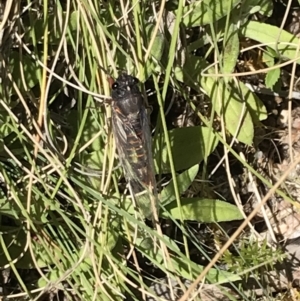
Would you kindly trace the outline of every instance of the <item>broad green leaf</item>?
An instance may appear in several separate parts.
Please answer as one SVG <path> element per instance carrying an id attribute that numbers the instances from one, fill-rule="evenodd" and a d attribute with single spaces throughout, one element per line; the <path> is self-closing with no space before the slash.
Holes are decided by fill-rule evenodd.
<path id="1" fill-rule="evenodd" d="M 93 188 L 94 188 L 99 191 L 101 183 L 101 178 L 100 173 L 102 173 L 102 165 L 104 154 L 103 155 L 104 149 L 99 149 L 101 150 L 94 151 L 90 153 L 86 153 L 82 156 L 82 160 L 81 163 L 85 168 L 89 169 L 97 171 L 94 176 L 88 176 L 90 177 L 82 176 L 83 180 L 87 183 L 92 183 Z"/>
<path id="2" fill-rule="evenodd" d="M 151 197 L 154 197 L 149 190 L 135 195 L 136 204 L 137 204 L 139 210 L 145 218 L 149 218 L 149 220 L 152 216 L 152 211 L 153 213 L 151 202 Z M 155 197 L 155 201 L 156 207 L 157 209 L 157 198 Z"/>
<path id="3" fill-rule="evenodd" d="M 187 60 L 182 70 L 177 68 L 175 74 L 176 78 L 185 83 L 195 87 L 198 90 L 197 86 L 200 83 L 203 88 L 214 104 L 214 108 L 217 114 L 224 116 L 225 125 L 230 134 L 235 135 L 239 141 L 249 145 L 251 145 L 254 137 L 254 129 L 252 119 L 246 102 L 231 88 L 226 85 L 224 80 L 208 76 L 201 76 L 201 71 L 208 65 L 203 59 L 190 55 Z M 208 75 L 216 73 L 213 67 L 207 70 Z M 239 128 L 236 127 L 240 124 Z"/>
<path id="4" fill-rule="evenodd" d="M 201 73 L 208 65 L 208 64 L 203 58 L 192 56 L 194 55 L 189 55 L 183 67 L 177 67 L 176 65 L 175 69 L 174 74 L 177 80 L 194 87 L 194 85 L 197 90 L 197 84 L 199 84 L 201 79 Z"/>
<path id="5" fill-rule="evenodd" d="M 254 21 L 250 21 L 242 27 L 241 32 L 245 37 L 249 38 L 264 44 L 276 51 L 278 51 L 277 57 L 280 56 L 284 57 L 288 59 L 292 59 L 299 58 L 299 59 L 296 63 L 300 63 L 300 55 L 299 52 L 297 54 L 297 46 L 299 43 L 299 39 L 295 35 L 291 34 L 284 30 L 282 30 L 276 26 L 271 25 Z"/>
<path id="6" fill-rule="evenodd" d="M 2 233 L 1 237 L 0 250 L 0 265 L 2 266 L 9 263 L 12 260 L 19 259 L 15 264 L 16 267 L 22 269 L 30 269 L 35 268 L 35 264 L 42 268 L 55 263 L 55 261 L 59 261 L 61 255 L 57 253 L 57 249 L 50 247 L 46 250 L 39 240 L 32 239 L 31 241 L 33 250 L 33 253 L 35 256 L 36 263 L 33 262 L 31 255 L 28 249 L 24 254 L 27 238 L 27 232 L 22 228 L 11 227 L 7 227 L 1 226 L 0 233 Z M 11 259 L 8 258 L 4 253 L 6 248 Z"/>
<path id="7" fill-rule="evenodd" d="M 151 218 L 152 214 L 151 204 L 151 200 L 148 193 L 146 192 L 135 196 L 135 201 L 132 200 L 131 196 L 126 196 L 125 199 L 122 199 L 122 207 L 127 213 L 132 215 L 134 216 L 137 212 L 137 211 L 141 213 L 143 218 Z M 156 200 L 156 205 L 158 202 L 158 200 Z"/>
<path id="8" fill-rule="evenodd" d="M 150 77 L 154 69 L 156 69 L 156 68 L 162 57 L 165 45 L 165 38 L 163 34 L 159 31 L 158 31 L 155 37 L 154 42 L 151 48 L 150 57 L 146 62 L 145 68 L 143 68 L 144 74 L 141 74 L 139 78 L 141 82 L 143 82 Z M 150 24 L 146 27 L 147 41 L 148 45 L 149 44 L 152 38 L 153 33 L 155 26 L 151 24 Z M 150 58 L 154 58 L 155 62 Z"/>
<path id="9" fill-rule="evenodd" d="M 280 77 L 280 68 L 276 68 L 276 69 L 269 70 L 266 75 L 265 82 L 266 88 L 268 88 L 272 89 L 275 84 L 276 84 Z"/>
<path id="10" fill-rule="evenodd" d="M 95 241 L 101 246 L 105 246 L 106 250 L 111 250 L 115 247 L 120 235 L 120 222 L 121 224 L 120 218 L 118 215 L 109 212 L 107 218 L 109 220 L 105 220 L 104 217 L 101 220 L 102 224 L 96 232 L 95 237 Z"/>
<path id="11" fill-rule="evenodd" d="M 231 82 L 230 81 L 229 85 L 233 92 L 240 96 L 240 92 L 242 93 L 242 97 L 239 98 L 246 100 L 245 101 L 248 109 L 254 122 L 259 124 L 259 121 L 265 120 L 268 116 L 268 114 L 267 110 L 265 106 L 258 96 L 247 88 L 243 82 L 238 83 L 239 87 L 235 87 L 237 86 Z"/>
<path id="12" fill-rule="evenodd" d="M 123 201 L 122 207 L 124 207 L 124 208 L 129 214 L 134 215 L 136 208 L 135 210 L 134 203 L 131 197 L 127 196 L 129 197 L 126 197 Z"/>
<path id="13" fill-rule="evenodd" d="M 220 200 L 211 199 L 191 198 L 181 198 L 181 208 L 177 207 L 177 205 L 175 201 L 165 207 L 166 211 L 175 219 L 180 219 L 182 214 L 184 220 L 188 220 L 208 223 L 215 222 L 222 222 L 226 221 L 239 220 L 243 219 L 243 217 L 239 210 L 236 206 Z M 161 212 L 161 216 L 167 218 L 168 214 L 165 212 Z"/>
<path id="14" fill-rule="evenodd" d="M 0 215 L 5 215 L 17 220 L 20 222 L 25 219 L 22 211 L 25 210 L 27 202 L 26 197 L 22 193 L 18 193 L 16 199 L 12 198 L 8 198 L 7 196 L 0 192 Z M 33 218 L 36 222 L 38 221 L 44 223 L 48 223 L 48 216 L 49 210 L 57 210 L 58 206 L 57 201 L 55 204 L 56 208 L 50 208 L 49 204 L 51 201 L 47 198 L 47 209 L 45 209 L 45 200 L 36 194 L 32 194 L 32 203 L 30 207 L 31 218 Z M 32 189 L 35 191 L 35 188 Z M 23 209 L 22 208 L 23 205 Z"/>
<path id="15" fill-rule="evenodd" d="M 10 54 L 10 70 L 12 70 L 12 76 L 18 87 L 24 89 L 22 90 L 27 90 L 33 87 L 37 84 L 39 80 L 39 76 L 40 68 L 36 62 L 30 57 L 24 54 L 21 57 L 18 52 L 14 51 L 13 50 Z M 24 75 L 24 80 L 26 84 L 26 87 L 24 86 L 23 81 L 21 75 L 23 73 Z M 21 68 L 22 65 L 22 69 Z"/>
<path id="16" fill-rule="evenodd" d="M 93 151 L 94 152 L 84 154 L 83 158 L 83 162 L 84 166 L 88 167 L 92 169 L 100 170 L 102 165 L 104 154 L 103 155 L 104 151 L 102 148 L 101 150 Z"/>
<path id="17" fill-rule="evenodd" d="M 112 250 L 116 245 L 118 241 L 120 234 L 120 227 L 119 229 L 120 223 L 120 219 L 118 216 L 117 218 L 115 217 L 114 219 L 109 221 L 107 229 L 107 233 L 106 246 L 107 249 Z"/>
<path id="18" fill-rule="evenodd" d="M 275 51 L 271 50 L 273 52 L 267 51 L 263 52 L 263 54 L 262 61 L 269 67 L 275 66 L 274 65 L 274 52 Z"/>
<path id="19" fill-rule="evenodd" d="M 199 165 L 198 164 L 193 166 L 189 169 L 180 174 L 176 177 L 178 186 L 179 193 L 181 193 L 187 190 L 187 189 L 191 184 L 195 178 L 197 174 L 199 169 Z M 174 185 L 173 180 L 171 180 L 167 186 L 163 188 L 163 189 L 160 195 L 160 203 L 164 206 L 165 206 L 171 202 L 176 199 Z"/>
<path id="20" fill-rule="evenodd" d="M 226 0 L 222 1 L 218 0 L 201 0 L 192 2 L 190 5 L 185 6 L 183 10 L 183 16 L 182 23 L 188 27 L 203 26 L 217 21 L 228 14 L 232 9 L 240 3 L 240 0 Z"/>
<path id="21" fill-rule="evenodd" d="M 242 14 L 244 15 L 253 14 L 258 12 L 262 15 L 269 17 L 272 15 L 273 9 L 273 1 L 271 0 L 246 0 L 245 2 L 244 0 L 240 8 L 242 10 Z"/>
<path id="22" fill-rule="evenodd" d="M 199 126 L 193 127 L 179 128 L 169 131 L 169 135 L 172 151 L 173 159 L 176 171 L 183 170 L 189 168 L 194 165 L 199 163 L 207 156 L 213 152 L 218 143 L 218 140 L 213 134 L 209 128 Z M 157 173 L 160 170 L 159 167 L 160 166 L 163 173 L 167 173 L 170 172 L 170 164 L 168 159 L 167 150 L 164 134 L 160 134 L 162 135 L 158 135 L 155 146 L 155 150 L 159 150 L 159 153 L 155 153 L 155 164 Z M 161 165 L 159 163 L 161 158 Z M 160 145 L 163 147 L 162 149 Z"/>
<path id="23" fill-rule="evenodd" d="M 228 31 L 224 49 L 223 50 L 223 55 L 222 59 L 223 63 L 222 69 L 224 74 L 228 74 L 232 73 L 236 65 L 240 49 L 239 46 L 239 40 L 238 31 L 235 25 L 236 24 L 231 24 Z"/>
<path id="24" fill-rule="evenodd" d="M 216 80 L 211 77 L 202 77 L 201 84 L 206 92 L 209 96 L 214 104 L 214 107 L 217 114 L 224 117 L 226 129 L 231 133 L 229 134 L 236 136 L 239 141 L 248 145 L 252 145 L 254 134 L 254 129 L 252 119 L 250 113 L 246 104 L 231 88 L 229 91 L 223 79 Z"/>

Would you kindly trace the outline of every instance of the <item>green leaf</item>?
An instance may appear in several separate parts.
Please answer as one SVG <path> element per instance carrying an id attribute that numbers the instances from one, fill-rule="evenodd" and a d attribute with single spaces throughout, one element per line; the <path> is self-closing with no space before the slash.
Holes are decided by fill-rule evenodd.
<path id="1" fill-rule="evenodd" d="M 102 148 L 101 150 L 93 151 L 94 152 L 84 154 L 82 162 L 83 162 L 84 166 L 89 166 L 87 167 L 95 169 L 99 170 L 101 168 L 104 155 L 104 151 Z"/>
<path id="2" fill-rule="evenodd" d="M 159 31 L 158 31 L 154 39 L 154 42 L 151 48 L 150 57 L 146 62 L 145 67 L 144 69 L 143 67 L 144 74 L 141 74 L 139 78 L 141 82 L 143 82 L 150 77 L 153 72 L 157 67 L 160 64 L 156 63 L 160 61 L 162 57 L 165 46 L 165 38 L 163 34 Z M 148 43 L 149 44 L 152 38 L 153 32 L 155 26 L 151 24 L 148 24 L 146 28 L 147 39 Z M 152 58 L 151 60 L 151 57 L 155 59 L 153 60 Z"/>
<path id="3" fill-rule="evenodd" d="M 187 189 L 191 184 L 195 178 L 197 174 L 199 169 L 199 165 L 198 164 L 193 166 L 176 177 L 177 180 L 179 193 L 181 193 L 187 190 Z M 163 189 L 160 196 L 160 203 L 164 206 L 165 206 L 171 202 L 176 199 L 174 185 L 173 180 L 171 180 L 167 186 L 163 188 Z"/>
<path id="4" fill-rule="evenodd" d="M 7 196 L 5 196 L 3 192 L 0 192 L 0 214 L 3 215 L 11 216 L 13 218 L 18 219 L 20 214 L 21 210 L 16 204 L 7 198 Z"/>
<path id="5" fill-rule="evenodd" d="M 212 199 L 190 198 L 181 198 L 181 208 L 177 207 L 177 203 L 173 202 L 165 207 L 167 212 L 161 212 L 162 217 L 168 218 L 169 214 L 175 219 L 180 219 L 182 214 L 184 220 L 189 220 L 208 223 L 213 222 L 222 222 L 226 221 L 239 220 L 243 219 L 243 217 L 239 210 L 236 206 L 223 201 Z"/>
<path id="6" fill-rule="evenodd" d="M 220 117 L 223 114 L 226 128 L 230 133 L 232 135 L 236 136 L 239 141 L 248 145 L 252 145 L 254 134 L 254 129 L 252 119 L 246 103 L 243 103 L 243 101 L 231 88 L 229 91 L 225 84 L 224 80 L 221 79 L 217 80 L 211 77 L 202 77 L 201 83 L 204 89 L 211 99 L 214 104 L 215 110 Z M 208 72 L 212 72 L 211 68 Z"/>
<path id="7" fill-rule="evenodd" d="M 271 0 L 256 0 L 254 1 L 258 3 L 257 4 L 259 7 L 260 8 L 259 11 L 260 14 L 267 17 L 271 17 L 271 16 L 273 12 L 273 1 Z"/>
<path id="8" fill-rule="evenodd" d="M 101 220 L 102 224 L 97 229 L 95 236 L 95 240 L 100 246 L 104 246 L 108 250 L 112 250 L 116 245 L 120 235 L 120 229 L 121 221 L 119 216 L 109 211 L 109 212 L 107 216 L 107 220 L 103 217 Z"/>
<path id="9" fill-rule="evenodd" d="M 216 113 L 220 116 L 224 116 L 225 124 L 226 128 L 231 134 L 236 136 L 239 141 L 249 145 L 253 144 L 254 130 L 252 119 L 248 107 L 243 98 L 230 87 L 226 85 L 224 80 L 208 76 L 201 76 L 202 71 L 208 64 L 201 58 L 190 55 L 187 59 L 182 71 L 179 67 L 176 70 L 175 75 L 178 80 L 182 81 L 186 84 L 193 86 L 197 89 L 199 82 L 213 103 Z M 213 67 L 207 70 L 208 75 L 216 73 Z M 239 128 L 236 127 L 240 124 Z"/>
<path id="10" fill-rule="evenodd" d="M 0 131 L 0 139 L 3 139 L 11 134 L 15 133 L 16 130 L 15 129 L 11 124 L 11 123 L 10 119 L 8 115 L 4 113 L 1 117 L 2 120 L 0 122 L 1 122 Z M 3 141 L 1 141 L 1 146 L 0 144 L 1 151 L 2 153 L 3 147 Z"/>
<path id="11" fill-rule="evenodd" d="M 169 131 L 169 135 L 174 163 L 176 171 L 183 170 L 201 162 L 204 158 L 213 152 L 218 143 L 218 139 L 213 134 L 209 128 L 197 126 L 193 127 L 179 128 Z M 155 150 L 160 150 L 154 154 L 156 171 L 159 172 L 159 165 L 163 173 L 170 173 L 170 165 L 167 154 L 167 149 L 164 134 L 159 134 L 155 142 Z M 161 144 L 163 148 L 160 147 Z"/>
<path id="12" fill-rule="evenodd" d="M 26 206 L 27 202 L 26 196 L 21 193 L 19 193 L 16 200 L 9 198 L 2 192 L 0 192 L 0 214 L 8 216 L 21 222 L 24 218 L 22 210 L 23 205 L 23 210 Z M 32 203 L 30 207 L 31 216 L 36 222 L 38 221 L 44 223 L 48 222 L 47 215 L 48 217 L 48 210 L 45 210 L 45 201 L 39 196 L 33 193 L 32 198 Z M 56 201 L 56 206 L 59 206 Z M 33 192 L 36 190 L 33 188 Z M 49 206 L 49 204 L 46 205 Z"/>
<path id="13" fill-rule="evenodd" d="M 65 271 L 54 268 L 56 269 L 52 270 L 46 274 L 47 281 L 44 277 L 39 278 L 39 280 L 37 282 L 37 287 L 42 288 L 44 288 L 49 282 L 50 280 L 53 283 L 63 276 L 65 272 Z"/>
<path id="14" fill-rule="evenodd" d="M 84 153 L 82 157 L 81 163 L 84 167 L 89 168 L 89 169 L 98 171 L 98 173 L 102 172 L 101 167 L 102 169 L 103 155 L 104 149 L 99 150 L 89 153 Z M 79 176 L 87 186 L 93 185 L 91 186 L 97 190 L 99 190 L 101 185 L 101 177 L 99 176 L 91 176 L 87 177 L 83 175 Z"/>
<path id="15" fill-rule="evenodd" d="M 264 120 L 268 117 L 268 113 L 266 108 L 265 106 L 258 96 L 247 88 L 243 82 L 239 82 L 239 87 L 237 88 L 235 84 L 232 83 L 234 82 L 230 82 L 229 84 L 232 90 L 238 95 L 240 95 L 240 91 L 242 93 L 242 97 L 239 98 L 246 100 L 245 101 L 248 109 L 254 122 L 258 125 L 259 121 Z"/>
<path id="16" fill-rule="evenodd" d="M 265 82 L 266 87 L 272 89 L 275 84 L 276 84 L 280 77 L 280 68 L 276 68 L 276 69 L 269 70 L 266 75 Z"/>
<path id="17" fill-rule="evenodd" d="M 232 73 L 236 65 L 240 49 L 239 46 L 239 40 L 238 31 L 235 25 L 231 24 L 229 29 L 228 31 L 227 38 L 223 52 L 223 72 L 224 74 L 228 74 Z"/>
<path id="18" fill-rule="evenodd" d="M 32 239 L 31 243 L 32 243 L 33 254 L 35 255 L 35 262 L 33 262 L 30 251 L 28 250 L 24 253 L 25 248 L 27 240 L 27 232 L 24 228 L 11 227 L 7 227 L 1 226 L 0 233 L 1 233 L 0 254 L 0 265 L 2 266 L 18 258 L 20 259 L 15 263 L 15 267 L 22 269 L 30 269 L 35 268 L 36 264 L 41 268 L 49 265 L 55 263 L 55 261 L 59 261 L 61 255 L 57 253 L 57 249 L 50 248 L 50 247 L 46 250 L 39 240 Z M 10 258 L 5 255 L 6 248 L 9 254 Z"/>
<path id="19" fill-rule="evenodd" d="M 243 1 L 243 3 L 241 6 L 242 13 L 243 15 L 247 14 L 253 14 L 258 12 L 262 15 L 269 17 L 272 15 L 273 9 L 273 4 L 272 0 L 245 0 L 247 1 Z"/>
<path id="20" fill-rule="evenodd" d="M 137 208 L 140 213 L 142 213 L 143 217 L 147 218 L 151 218 L 152 216 L 152 212 L 151 197 L 153 197 L 150 192 L 144 192 L 135 195 L 135 201 L 133 201 L 131 197 L 127 196 L 126 195 L 125 200 L 122 200 L 122 206 L 126 211 L 128 213 L 132 215 L 136 215 Z"/>
<path id="21" fill-rule="evenodd" d="M 25 55 L 20 56 L 19 52 L 12 51 L 10 55 L 10 68 L 12 71 L 12 76 L 16 84 L 19 88 L 22 88 L 27 90 L 33 87 L 38 83 L 39 79 L 39 72 L 40 72 L 38 64 L 30 57 Z M 23 82 L 21 75 L 23 72 L 24 76 L 24 80 L 26 84 L 25 88 Z M 21 65 L 22 67 L 22 73 L 21 72 Z"/>
<path id="22" fill-rule="evenodd" d="M 269 67 L 273 67 L 274 65 L 274 50 L 270 49 L 272 51 L 268 51 L 268 48 L 266 52 L 265 50 L 263 53 L 262 61 Z M 276 54 L 275 55 L 276 57 Z"/>
<path id="23" fill-rule="evenodd" d="M 207 0 L 201 1 L 195 1 L 188 5 L 184 7 L 183 12 L 183 16 L 182 23 L 188 27 L 202 26 L 205 25 L 210 24 L 217 21 L 228 14 L 232 9 L 241 2 L 238 0 L 226 0 L 222 1 L 218 0 Z M 176 10 L 175 14 L 178 12 Z"/>
<path id="24" fill-rule="evenodd" d="M 264 44 L 276 51 L 278 51 L 277 56 L 284 57 L 288 59 L 294 59 L 300 56 L 297 50 L 297 46 L 299 43 L 299 38 L 292 34 L 275 26 L 267 24 L 254 21 L 250 21 L 242 27 L 241 32 L 245 37 L 249 38 Z M 299 59 L 296 63 L 300 63 Z"/>

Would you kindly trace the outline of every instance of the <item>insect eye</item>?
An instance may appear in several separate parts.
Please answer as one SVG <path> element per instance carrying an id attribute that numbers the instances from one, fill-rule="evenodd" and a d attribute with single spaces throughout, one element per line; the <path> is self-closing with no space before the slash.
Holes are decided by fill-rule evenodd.
<path id="1" fill-rule="evenodd" d="M 119 86 L 119 84 L 115 82 L 112 86 L 113 91 L 114 90 L 118 88 Z"/>

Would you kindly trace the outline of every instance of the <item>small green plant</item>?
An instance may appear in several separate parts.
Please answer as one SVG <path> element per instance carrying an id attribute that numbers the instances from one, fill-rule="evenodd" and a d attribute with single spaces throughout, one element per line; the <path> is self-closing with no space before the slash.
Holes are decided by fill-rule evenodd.
<path id="1" fill-rule="evenodd" d="M 238 274 L 244 274 L 247 278 L 251 275 L 261 276 L 261 270 L 267 271 L 274 270 L 274 264 L 282 262 L 286 256 L 282 250 L 278 249 L 274 249 L 270 248 L 265 240 L 261 242 L 255 240 L 243 239 L 235 249 L 234 251 L 226 250 L 221 260 L 224 265 L 225 263 L 229 271 L 234 272 Z"/>

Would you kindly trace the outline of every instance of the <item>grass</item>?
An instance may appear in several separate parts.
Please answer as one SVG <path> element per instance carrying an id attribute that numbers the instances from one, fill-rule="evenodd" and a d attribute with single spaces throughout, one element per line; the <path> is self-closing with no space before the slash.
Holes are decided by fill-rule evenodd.
<path id="1" fill-rule="evenodd" d="M 193 287 L 205 290 L 208 282 L 232 299 L 255 300 L 271 297 L 271 282 L 262 281 L 284 257 L 283 253 L 265 240 L 250 222 L 273 193 L 294 204 L 294 197 L 280 187 L 288 173 L 274 184 L 268 176 L 260 170 L 254 155 L 262 148 L 262 141 L 269 141 L 258 131 L 271 128 L 265 121 L 269 113 L 263 100 L 249 90 L 241 79 L 256 73 L 268 73 L 261 82 L 275 92 L 281 81 L 281 72 L 287 62 L 296 66 L 299 57 L 296 37 L 286 32 L 280 36 L 280 26 L 268 27 L 268 31 L 259 31 L 262 25 L 253 20 L 262 15 L 269 19 L 277 2 L 267 1 L 261 5 L 252 0 L 242 4 L 238 1 L 197 1 L 193 3 L 175 2 L 62 1 L 44 2 L 21 1 L 18 7 L 13 1 L 6 4 L 8 15 L 4 14 L 1 59 L 2 84 L 0 92 L 1 128 L 0 167 L 2 187 L 0 201 L 1 233 L 0 266 L 9 275 L 2 280 L 3 296 L 15 300 L 40 300 L 61 294 L 68 300 L 149 300 L 149 296 L 161 301 L 151 286 L 154 282 L 162 283 L 161 278 L 169 285 L 169 299 L 180 298 L 173 282 L 181 289 L 181 301 L 186 300 Z M 141 81 L 140 87 L 152 110 L 153 150 L 159 192 L 160 224 L 154 225 L 143 218 L 131 199 L 116 154 L 116 147 L 112 133 L 109 76 L 116 78 L 121 71 L 134 75 Z M 255 64 L 261 66 L 263 70 L 239 72 L 240 65 L 247 69 L 246 54 L 251 56 L 251 48 L 255 53 Z M 249 295 L 246 283 L 252 280 L 264 293 Z M 253 200 L 253 193 L 259 205 L 248 213 L 244 209 L 249 199 Z M 232 178 L 237 175 L 246 177 L 240 191 Z M 254 187 L 251 193 L 241 193 L 249 183 Z M 251 37 L 253 46 L 242 48 Z M 191 300 L 200 300 L 201 296 L 198 291 Z M 264 195 L 260 187 L 272 189 Z M 268 45 L 259 44 L 266 38 Z M 270 225 L 271 237 L 276 237 Z M 296 157 L 290 166 L 299 162 Z"/>

